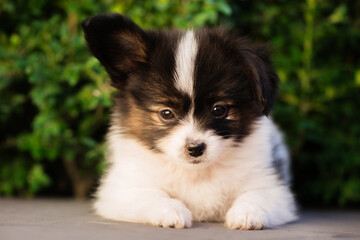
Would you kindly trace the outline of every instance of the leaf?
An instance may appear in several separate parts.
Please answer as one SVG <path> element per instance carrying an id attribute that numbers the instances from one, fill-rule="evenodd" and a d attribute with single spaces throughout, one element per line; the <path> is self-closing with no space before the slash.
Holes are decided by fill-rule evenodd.
<path id="1" fill-rule="evenodd" d="M 216 4 L 217 10 L 223 14 L 227 16 L 230 16 L 232 14 L 232 10 L 230 6 L 226 2 L 222 1 L 217 1 Z"/>
<path id="2" fill-rule="evenodd" d="M 343 5 L 338 6 L 334 11 L 329 17 L 329 21 L 334 24 L 343 22 L 347 20 L 347 8 L 345 4 L 341 4 Z"/>
<path id="3" fill-rule="evenodd" d="M 28 180 L 30 187 L 28 194 L 32 195 L 39 190 L 44 187 L 49 185 L 51 182 L 50 178 L 45 173 L 43 170 L 42 166 L 39 164 L 35 164 L 31 169 L 28 176 Z"/>

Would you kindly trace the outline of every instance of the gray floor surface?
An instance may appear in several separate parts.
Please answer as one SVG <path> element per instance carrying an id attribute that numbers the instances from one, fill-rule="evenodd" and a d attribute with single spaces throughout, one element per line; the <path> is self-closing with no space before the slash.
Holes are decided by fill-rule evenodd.
<path id="1" fill-rule="evenodd" d="M 103 240 L 112 239 L 125 239 L 129 240 L 136 239 L 152 239 L 156 240 L 169 239 L 173 240 L 180 239 L 222 239 L 226 240 L 239 239 L 285 239 L 289 240 L 296 239 L 360 239 L 360 211 L 303 211 L 299 220 L 293 223 L 274 229 L 269 229 L 258 231 L 249 231 L 229 230 L 225 228 L 219 223 L 194 223 L 192 228 L 188 229 L 164 229 L 145 225 L 111 221 L 105 220 L 92 214 L 89 202 L 77 202 L 72 200 L 48 199 L 23 200 L 19 199 L 0 199 L 0 239 L 5 240 L 20 239 L 33 240 L 50 239 L 48 240 L 67 239 L 84 239 L 88 240 L 97 239 Z"/>

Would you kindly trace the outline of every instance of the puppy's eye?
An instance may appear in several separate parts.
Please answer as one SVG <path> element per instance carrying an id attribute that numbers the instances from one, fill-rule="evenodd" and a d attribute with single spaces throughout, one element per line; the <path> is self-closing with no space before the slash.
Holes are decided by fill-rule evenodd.
<path id="1" fill-rule="evenodd" d="M 219 105 L 215 105 L 212 109 L 212 115 L 214 118 L 221 119 L 226 117 L 228 112 L 228 109 L 224 106 Z"/>
<path id="2" fill-rule="evenodd" d="M 175 116 L 172 111 L 168 109 L 163 109 L 165 110 L 161 110 L 159 113 L 160 117 L 164 120 L 172 120 L 176 117 Z"/>

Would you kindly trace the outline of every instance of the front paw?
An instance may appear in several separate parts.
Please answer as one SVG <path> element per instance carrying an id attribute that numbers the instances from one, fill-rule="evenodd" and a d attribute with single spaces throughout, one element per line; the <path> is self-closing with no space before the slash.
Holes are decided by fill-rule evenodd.
<path id="1" fill-rule="evenodd" d="M 266 213 L 261 207 L 250 204 L 243 204 L 239 205 L 236 205 L 230 208 L 226 215 L 225 222 L 225 226 L 230 229 L 249 230 L 257 230 L 264 229 L 267 225 Z"/>
<path id="2" fill-rule="evenodd" d="M 167 228 L 190 228 L 192 223 L 192 216 L 191 211 L 187 209 L 183 203 L 178 200 L 173 199 L 168 202 L 167 202 L 161 207 L 155 211 L 155 215 L 152 221 L 152 225 Z"/>

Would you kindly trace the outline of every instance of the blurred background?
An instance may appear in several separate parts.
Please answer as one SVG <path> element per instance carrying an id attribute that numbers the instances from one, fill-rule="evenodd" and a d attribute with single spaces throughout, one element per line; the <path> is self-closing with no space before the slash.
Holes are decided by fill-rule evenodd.
<path id="1" fill-rule="evenodd" d="M 79 23 L 84 19 L 102 13 L 118 12 L 124 14 L 145 29 L 192 28 L 222 24 L 234 28 L 239 34 L 248 36 L 256 42 L 269 42 L 272 48 L 272 60 L 281 80 L 277 104 L 272 115 L 285 132 L 293 160 L 293 188 L 300 203 L 303 207 L 354 208 L 360 205 L 360 1 L 349 1 L 304 0 L 300 1 L 170 0 L 104 0 L 100 1 L 94 0 L 0 0 L 0 196 L 32 197 L 37 196 L 49 196 L 85 198 L 93 192 L 98 178 L 104 168 L 104 140 L 113 90 L 107 83 L 107 76 L 98 62 L 87 50 Z"/>

